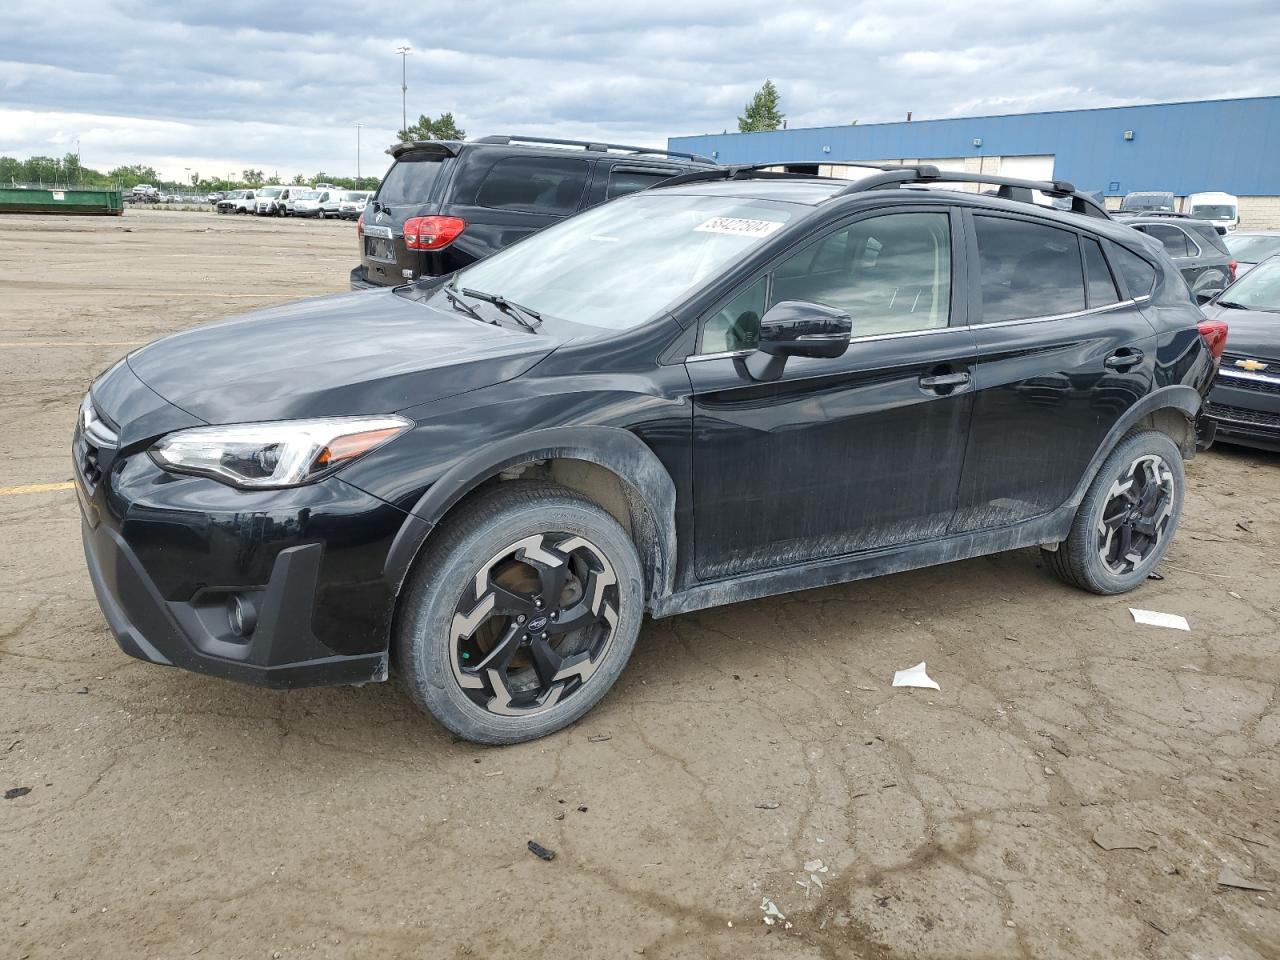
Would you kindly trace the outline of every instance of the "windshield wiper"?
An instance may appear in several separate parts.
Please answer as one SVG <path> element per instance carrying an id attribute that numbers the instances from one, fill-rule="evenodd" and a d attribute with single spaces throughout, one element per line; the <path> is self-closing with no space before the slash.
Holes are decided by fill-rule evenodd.
<path id="1" fill-rule="evenodd" d="M 1217 300 L 1215 305 L 1231 309 L 1247 310 L 1252 309 L 1234 301 Z"/>
<path id="2" fill-rule="evenodd" d="M 536 311 L 513 302 L 497 294 L 491 294 L 469 288 L 462 288 L 461 292 L 466 295 L 492 304 L 510 316 L 530 331 L 536 331 L 542 322 L 541 314 Z"/>
<path id="3" fill-rule="evenodd" d="M 465 312 L 475 320 L 493 325 L 497 325 L 497 321 L 493 320 L 487 320 L 460 296 L 458 291 L 450 285 L 445 285 L 440 288 L 454 307 L 460 309 Z"/>

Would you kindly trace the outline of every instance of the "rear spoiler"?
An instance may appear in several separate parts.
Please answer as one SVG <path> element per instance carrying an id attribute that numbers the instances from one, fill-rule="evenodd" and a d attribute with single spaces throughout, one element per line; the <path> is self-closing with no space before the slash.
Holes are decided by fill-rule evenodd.
<path id="1" fill-rule="evenodd" d="M 430 153 L 437 154 L 443 157 L 457 157 L 460 144 L 456 141 L 436 141 L 418 141 L 398 142 L 388 147 L 385 152 L 397 160 L 406 153 Z"/>

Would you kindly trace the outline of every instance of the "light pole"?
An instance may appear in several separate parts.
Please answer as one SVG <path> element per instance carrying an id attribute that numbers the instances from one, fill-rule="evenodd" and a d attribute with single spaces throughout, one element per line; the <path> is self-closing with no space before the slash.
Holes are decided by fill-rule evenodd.
<path id="1" fill-rule="evenodd" d="M 357 189 L 362 188 L 361 167 L 361 129 L 365 124 L 361 122 L 355 122 L 355 126 L 357 134 Z"/>
<path id="2" fill-rule="evenodd" d="M 407 84 L 407 56 L 413 52 L 411 48 L 408 44 L 404 44 L 397 47 L 395 52 L 402 56 L 402 130 L 407 130 L 407 113 L 406 106 Z"/>

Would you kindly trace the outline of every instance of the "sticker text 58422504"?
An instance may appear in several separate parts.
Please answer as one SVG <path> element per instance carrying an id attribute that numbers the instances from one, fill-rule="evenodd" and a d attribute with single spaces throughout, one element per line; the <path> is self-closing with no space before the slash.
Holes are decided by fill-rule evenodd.
<path id="1" fill-rule="evenodd" d="M 712 217 L 693 229 L 697 232 L 706 232 L 728 234 L 750 237 L 764 237 L 769 235 L 782 227 L 783 223 L 770 220 L 727 217 Z"/>

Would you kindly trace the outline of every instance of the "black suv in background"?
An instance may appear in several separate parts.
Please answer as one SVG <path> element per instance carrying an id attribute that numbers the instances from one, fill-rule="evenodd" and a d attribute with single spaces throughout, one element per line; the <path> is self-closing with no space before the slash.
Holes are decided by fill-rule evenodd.
<path id="1" fill-rule="evenodd" d="M 1002 196 L 898 187 L 993 180 L 915 164 L 870 169 L 857 181 L 771 174 L 749 166 L 698 171 L 573 216 L 450 277 L 308 300 L 176 334 L 133 352 L 92 384 L 73 441 L 89 573 L 107 620 L 125 652 L 151 662 L 279 687 L 386 680 L 393 656 L 412 697 L 457 735 L 491 744 L 526 740 L 561 728 L 589 710 L 624 669 L 646 612 L 656 617 L 1036 545 L 1055 574 L 1083 589 L 1108 595 L 1139 588 L 1167 551 L 1179 520 L 1196 417 L 1217 370 L 1228 326 L 1206 319 L 1166 255 L 1067 184 L 1000 179 Z M 1022 201 L 1034 189 L 1071 202 L 1069 212 Z"/>
<path id="2" fill-rule="evenodd" d="M 1210 222 L 1168 213 L 1126 218 L 1120 221 L 1144 233 L 1158 241 L 1185 279 L 1193 295 L 1206 299 L 1229 286 L 1236 278 L 1237 264 L 1214 225 Z"/>
<path id="3" fill-rule="evenodd" d="M 417 279 L 451 273 L 581 210 L 611 199 L 647 188 L 676 175 L 716 166 L 713 160 L 695 155 L 625 145 L 531 137 L 491 136 L 472 141 L 418 141 L 396 144 L 387 151 L 396 159 L 357 225 L 361 262 L 351 273 L 352 289 L 397 285 Z"/>

